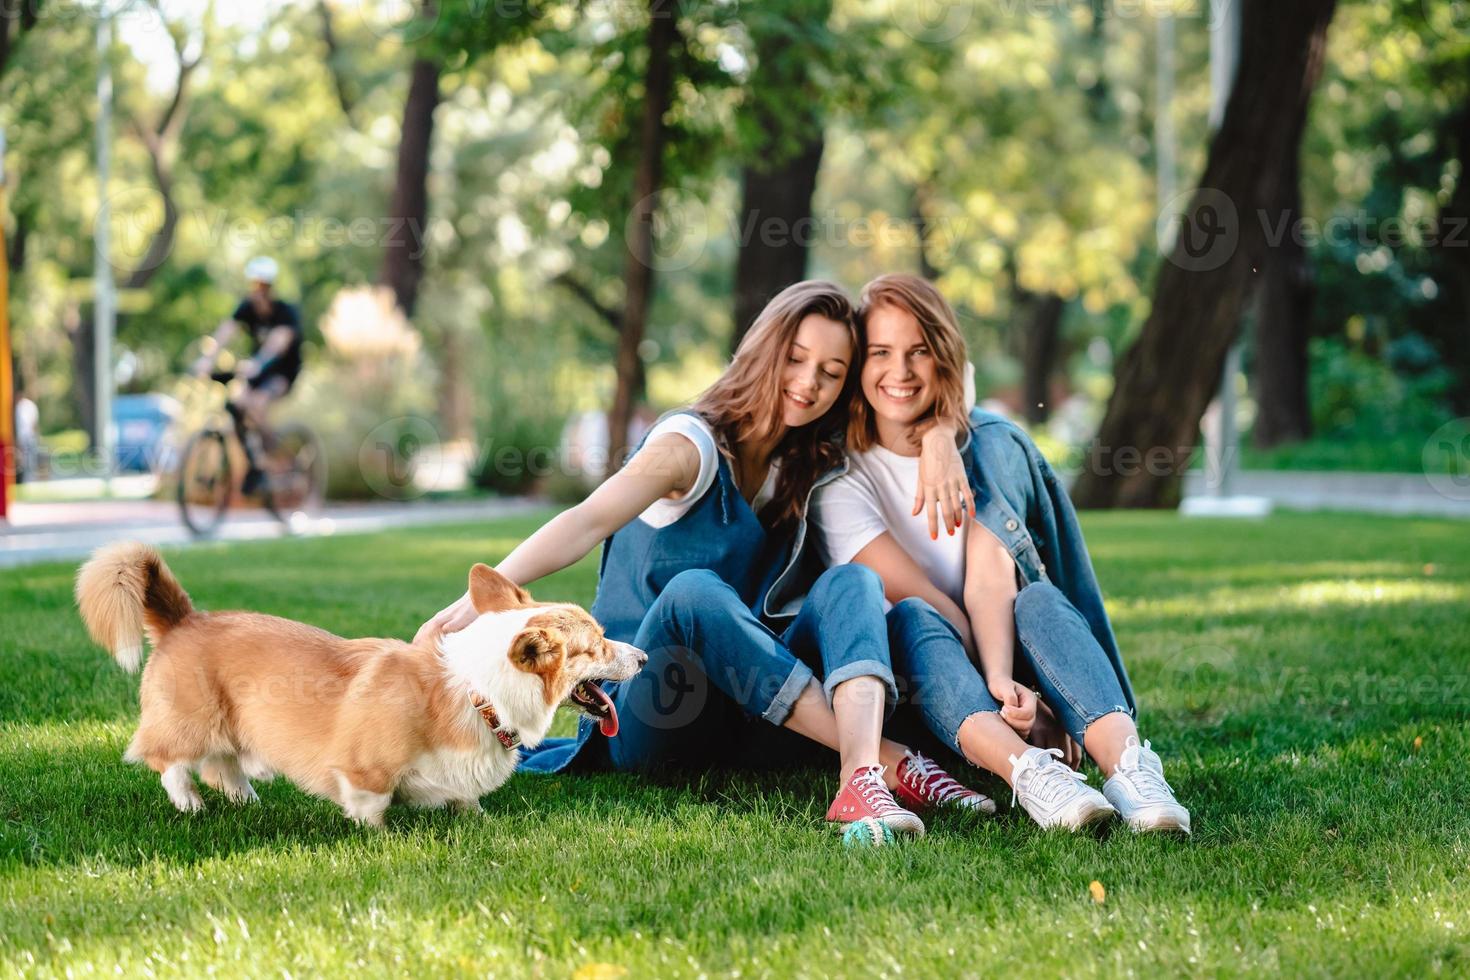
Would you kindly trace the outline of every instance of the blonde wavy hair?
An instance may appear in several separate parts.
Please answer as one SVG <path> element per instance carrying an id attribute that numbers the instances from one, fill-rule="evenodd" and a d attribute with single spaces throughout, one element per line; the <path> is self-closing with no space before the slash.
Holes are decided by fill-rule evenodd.
<path id="1" fill-rule="evenodd" d="M 867 319 L 877 309 L 889 307 L 908 312 L 917 320 L 925 341 L 933 356 L 936 368 L 937 395 L 926 419 L 949 420 L 962 430 L 967 423 L 964 379 L 967 360 L 967 346 L 952 307 L 932 283 L 920 277 L 906 274 L 887 274 L 871 281 L 862 289 L 857 316 L 859 335 L 859 364 L 851 374 L 860 377 L 867 346 Z M 876 417 L 858 383 L 849 410 L 847 442 L 852 451 L 864 452 L 877 443 Z"/>

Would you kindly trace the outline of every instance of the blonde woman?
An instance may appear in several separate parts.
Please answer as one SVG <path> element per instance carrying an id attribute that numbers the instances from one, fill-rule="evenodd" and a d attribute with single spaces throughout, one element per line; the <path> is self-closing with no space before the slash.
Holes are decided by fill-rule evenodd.
<path id="1" fill-rule="evenodd" d="M 977 513 L 962 535 L 937 536 L 911 515 L 908 489 L 918 464 L 909 441 L 914 428 L 939 420 L 964 421 L 965 344 L 952 309 L 931 283 L 913 276 L 889 274 L 865 286 L 859 312 L 865 355 L 849 426 L 849 471 L 819 489 L 813 512 L 826 558 L 835 568 L 850 562 L 878 572 L 894 610 L 893 657 L 901 675 L 908 676 L 930 730 L 974 764 L 1004 777 L 1027 813 L 1041 825 L 1077 829 L 1119 814 L 1136 831 L 1191 829 L 1189 812 L 1177 802 L 1149 742 L 1139 743 L 1134 700 L 1072 507 L 1051 469 L 1021 429 L 995 415 L 970 412 L 965 463 Z M 1100 793 L 1063 761 L 1081 747 L 1107 779 Z M 1043 703 L 1019 679 L 1023 673 L 1034 679 Z"/>

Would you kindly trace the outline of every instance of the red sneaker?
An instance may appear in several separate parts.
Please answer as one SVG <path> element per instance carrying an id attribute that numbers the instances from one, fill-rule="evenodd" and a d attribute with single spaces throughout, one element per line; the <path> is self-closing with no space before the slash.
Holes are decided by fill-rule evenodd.
<path id="1" fill-rule="evenodd" d="M 857 769 L 835 798 L 826 815 L 827 822 L 844 826 L 865 818 L 873 818 L 883 823 L 896 833 L 923 836 L 925 829 L 922 821 L 915 813 L 900 807 L 882 780 L 883 766 L 869 766 Z"/>
<path id="2" fill-rule="evenodd" d="M 979 813 L 994 814 L 997 806 L 993 800 L 961 784 L 932 760 L 917 753 L 911 753 L 904 758 L 897 768 L 898 784 L 895 794 L 902 805 L 918 810 L 939 807 L 951 807 Z"/>

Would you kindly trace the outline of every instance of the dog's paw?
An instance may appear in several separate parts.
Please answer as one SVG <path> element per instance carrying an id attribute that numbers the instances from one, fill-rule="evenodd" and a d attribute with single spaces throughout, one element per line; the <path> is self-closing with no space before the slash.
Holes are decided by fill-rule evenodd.
<path id="1" fill-rule="evenodd" d="M 188 813 L 197 812 L 203 808 L 204 802 L 195 785 L 189 769 L 183 765 L 174 765 L 164 772 L 161 781 L 171 801 L 179 812 Z"/>
<path id="2" fill-rule="evenodd" d="M 259 782 L 268 782 L 274 780 L 278 774 L 271 767 L 258 757 L 246 755 L 241 757 L 240 762 L 243 771 L 249 780 Z"/>
<path id="3" fill-rule="evenodd" d="M 242 805 L 259 802 L 258 796 L 249 782 L 243 782 L 237 786 L 227 787 L 224 791 L 224 796 L 233 804 Z"/>
<path id="4" fill-rule="evenodd" d="M 358 826 L 381 830 L 385 828 L 385 821 L 383 812 L 371 813 L 355 813 L 344 809 L 344 814 Z"/>
<path id="5" fill-rule="evenodd" d="M 484 811 L 478 799 L 471 799 L 469 800 L 461 800 L 451 801 L 450 806 L 454 812 L 462 814 L 483 815 Z"/>

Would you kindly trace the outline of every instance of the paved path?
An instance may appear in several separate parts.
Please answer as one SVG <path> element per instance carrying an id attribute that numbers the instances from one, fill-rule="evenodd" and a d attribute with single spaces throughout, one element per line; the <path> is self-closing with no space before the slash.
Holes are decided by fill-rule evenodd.
<path id="1" fill-rule="evenodd" d="M 0 569 L 39 561 L 81 558 L 103 543 L 126 538 L 175 547 L 194 543 L 181 524 L 174 503 L 147 499 L 13 503 L 10 525 L 0 527 Z M 1235 494 L 1267 498 L 1276 507 L 1306 510 L 1336 510 L 1470 519 L 1470 484 L 1412 474 L 1327 473 L 1251 471 L 1235 474 Z M 289 532 L 282 525 L 258 512 L 245 511 L 229 517 L 213 540 L 246 540 L 282 537 L 290 533 L 309 535 L 375 531 L 393 527 L 485 520 L 530 512 L 546 506 L 544 502 L 519 498 L 468 501 L 354 504 L 335 505 Z M 1186 480 L 1186 495 L 1205 493 L 1203 473 L 1191 473 Z"/>
<path id="2" fill-rule="evenodd" d="M 46 503 L 17 503 L 12 505 L 11 524 L 0 529 L 0 567 L 14 567 L 41 561 L 80 558 L 105 543 L 123 539 L 144 541 L 156 545 L 182 546 L 196 543 L 181 523 L 176 504 L 152 500 L 111 500 Z M 317 516 L 298 522 L 290 531 L 261 511 L 243 511 L 229 516 L 211 540 L 249 540 L 373 531 L 413 525 L 478 521 L 531 512 L 548 506 L 544 501 L 521 498 L 499 498 L 470 501 L 352 504 L 333 505 Z"/>
<path id="3" fill-rule="evenodd" d="M 1470 481 L 1448 476 L 1427 477 L 1423 474 L 1398 474 L 1290 471 L 1246 471 L 1235 474 L 1232 486 L 1234 495 L 1265 497 L 1276 507 L 1298 510 L 1354 511 L 1398 515 L 1436 516 L 1470 519 Z M 1185 496 L 1206 494 L 1204 473 L 1194 472 L 1186 476 Z"/>

